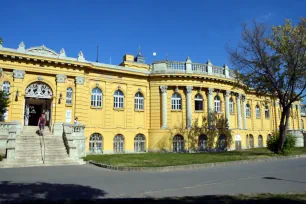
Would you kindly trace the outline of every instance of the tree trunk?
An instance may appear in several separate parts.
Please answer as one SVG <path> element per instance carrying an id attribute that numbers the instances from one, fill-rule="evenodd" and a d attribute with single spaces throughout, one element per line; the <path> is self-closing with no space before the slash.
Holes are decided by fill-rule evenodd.
<path id="1" fill-rule="evenodd" d="M 277 153 L 280 153 L 282 151 L 286 135 L 286 131 L 288 124 L 288 120 L 290 112 L 290 108 L 285 107 L 282 112 L 281 117 L 279 128 L 279 142 L 278 146 Z"/>

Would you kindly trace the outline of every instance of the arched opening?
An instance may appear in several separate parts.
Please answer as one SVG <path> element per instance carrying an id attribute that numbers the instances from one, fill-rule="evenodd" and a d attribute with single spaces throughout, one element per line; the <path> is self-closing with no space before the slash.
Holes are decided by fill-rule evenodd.
<path id="1" fill-rule="evenodd" d="M 207 151 L 208 149 L 208 140 L 207 135 L 200 135 L 198 141 L 198 151 Z"/>
<path id="2" fill-rule="evenodd" d="M 103 153 L 103 139 L 102 135 L 98 133 L 95 133 L 90 136 L 89 145 L 89 149 L 90 153 L 96 154 L 100 154 Z"/>
<path id="3" fill-rule="evenodd" d="M 224 135 L 220 135 L 218 139 L 218 141 L 217 146 L 218 150 L 225 151 L 227 148 L 226 136 Z"/>
<path id="4" fill-rule="evenodd" d="M 241 144 L 241 136 L 238 134 L 239 135 L 235 135 L 235 150 L 241 150 L 242 149 Z"/>
<path id="5" fill-rule="evenodd" d="M 250 134 L 249 137 L 249 144 L 250 148 L 254 148 L 254 139 L 253 135 Z"/>
<path id="6" fill-rule="evenodd" d="M 25 89 L 25 97 L 24 118 L 24 125 L 27 126 L 37 126 L 38 121 L 40 116 L 44 113 L 45 114 L 46 122 L 46 126 L 50 126 L 51 124 L 52 118 L 51 120 L 52 112 L 52 102 L 53 94 L 52 90 L 49 85 L 46 84 L 42 82 L 35 82 L 31 84 Z M 61 97 L 58 102 L 61 103 Z"/>
<path id="7" fill-rule="evenodd" d="M 258 138 L 258 147 L 263 147 L 263 139 L 262 135 L 259 135 Z"/>
<path id="8" fill-rule="evenodd" d="M 176 135 L 175 137 L 174 135 L 173 142 L 173 151 L 176 152 L 183 152 L 184 150 L 184 137 L 181 135 Z"/>
<path id="9" fill-rule="evenodd" d="M 145 140 L 145 136 L 142 134 L 137 134 L 134 139 L 134 151 L 137 152 L 145 152 L 145 145 L 146 141 Z"/>
<path id="10" fill-rule="evenodd" d="M 120 134 L 117 134 L 114 138 L 113 149 L 114 153 L 124 153 L 124 136 Z"/>

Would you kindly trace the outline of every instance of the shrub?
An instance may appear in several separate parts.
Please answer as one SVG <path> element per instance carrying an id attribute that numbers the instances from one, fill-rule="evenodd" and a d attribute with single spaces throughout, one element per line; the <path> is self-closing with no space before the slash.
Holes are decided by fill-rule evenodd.
<path id="1" fill-rule="evenodd" d="M 287 134 L 285 139 L 282 151 L 281 150 L 280 154 L 286 155 L 292 152 L 293 148 L 295 147 L 296 139 L 293 135 L 289 134 Z M 278 153 L 278 149 L 279 139 L 279 133 L 273 133 L 273 135 L 267 139 L 267 148 L 271 151 L 275 153 Z"/>

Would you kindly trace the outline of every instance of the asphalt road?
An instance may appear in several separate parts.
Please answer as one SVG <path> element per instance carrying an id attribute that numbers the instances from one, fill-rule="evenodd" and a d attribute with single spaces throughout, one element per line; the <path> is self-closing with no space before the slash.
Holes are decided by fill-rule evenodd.
<path id="1" fill-rule="evenodd" d="M 226 166 L 194 170 L 178 171 L 156 173 L 122 172 L 107 170 L 90 165 L 74 166 L 40 167 L 28 168 L 0 169 L 0 202 L 4 200 L 14 200 L 40 198 L 53 199 L 103 198 L 160 197 L 213 195 L 228 194 L 255 193 L 264 193 L 271 192 L 275 193 L 290 192 L 306 192 L 306 158 L 295 159 Z"/>

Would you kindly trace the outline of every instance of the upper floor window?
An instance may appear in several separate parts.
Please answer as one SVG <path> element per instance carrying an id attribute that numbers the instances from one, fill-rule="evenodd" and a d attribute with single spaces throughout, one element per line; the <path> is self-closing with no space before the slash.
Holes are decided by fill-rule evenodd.
<path id="1" fill-rule="evenodd" d="M 250 117 L 251 116 L 250 105 L 248 104 L 247 103 L 245 109 L 246 113 L 246 117 Z"/>
<path id="2" fill-rule="evenodd" d="M 124 95 L 122 91 L 120 90 L 116 90 L 114 93 L 114 108 L 124 108 Z"/>
<path id="3" fill-rule="evenodd" d="M 142 93 L 141 92 L 137 92 L 135 95 L 134 102 L 134 106 L 135 110 L 144 110 L 144 98 Z"/>
<path id="4" fill-rule="evenodd" d="M 268 106 L 265 106 L 265 118 L 269 118 L 270 117 L 269 110 Z"/>
<path id="5" fill-rule="evenodd" d="M 221 103 L 220 98 L 217 94 L 217 96 L 215 96 L 214 101 L 215 108 L 215 112 L 220 113 L 221 111 Z"/>
<path id="6" fill-rule="evenodd" d="M 70 88 L 67 88 L 66 93 L 66 104 L 72 104 L 72 96 L 73 92 L 72 88 L 68 87 Z"/>
<path id="7" fill-rule="evenodd" d="M 234 103 L 232 98 L 230 98 L 229 101 L 229 107 L 230 113 L 234 113 Z"/>
<path id="8" fill-rule="evenodd" d="M 6 81 L 4 83 L 3 81 L 2 88 L 3 92 L 7 94 L 10 94 L 10 82 Z"/>
<path id="9" fill-rule="evenodd" d="M 101 89 L 97 88 L 95 88 L 92 90 L 91 101 L 91 106 L 96 107 L 102 107 L 102 93 Z"/>
<path id="10" fill-rule="evenodd" d="M 203 98 L 201 94 L 197 94 L 195 97 L 195 110 L 198 111 L 202 111 L 203 109 Z"/>
<path id="11" fill-rule="evenodd" d="M 171 103 L 172 101 L 171 105 L 172 103 L 172 110 L 181 110 L 182 108 L 182 102 L 181 95 L 178 93 L 173 93 L 172 96 Z"/>
<path id="12" fill-rule="evenodd" d="M 257 104 L 255 108 L 256 114 L 256 118 L 260 118 L 260 109 L 258 105 Z"/>

